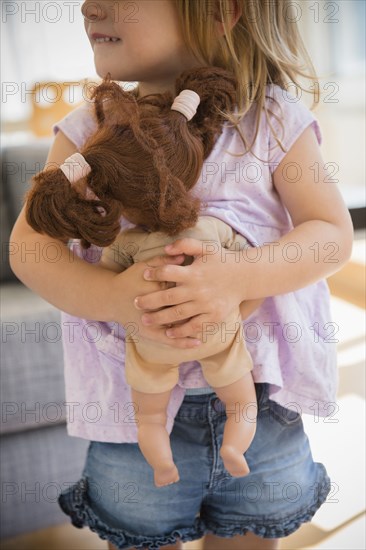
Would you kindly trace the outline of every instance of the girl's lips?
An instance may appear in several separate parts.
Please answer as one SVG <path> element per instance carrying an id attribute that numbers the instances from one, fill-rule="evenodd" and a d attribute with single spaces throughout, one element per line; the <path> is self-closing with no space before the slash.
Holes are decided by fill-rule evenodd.
<path id="1" fill-rule="evenodd" d="M 115 43 L 120 41 L 121 40 L 117 37 L 115 37 L 98 33 L 94 33 L 91 35 L 91 39 L 96 43 Z"/>

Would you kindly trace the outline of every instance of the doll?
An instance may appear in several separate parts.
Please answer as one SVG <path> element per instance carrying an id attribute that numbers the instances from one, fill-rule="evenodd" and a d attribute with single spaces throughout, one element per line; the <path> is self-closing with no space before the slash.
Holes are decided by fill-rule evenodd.
<path id="1" fill-rule="evenodd" d="M 26 217 L 33 229 L 59 239 L 78 238 L 86 249 L 91 244 L 103 247 L 101 265 L 120 273 L 135 261 L 145 261 L 164 252 L 164 246 L 178 238 L 189 236 L 231 250 L 238 250 L 248 246 L 247 241 L 224 222 L 211 216 L 200 215 L 201 203 L 192 191 L 203 166 L 222 130 L 223 112 L 233 110 L 236 97 L 236 81 L 230 72 L 217 67 L 202 67 L 182 73 L 176 82 L 177 98 L 169 92 L 137 98 L 132 92 L 126 92 L 108 77 L 93 91 L 94 111 L 98 127 L 79 152 L 69 157 L 59 169 L 44 170 L 33 178 L 34 184 L 27 197 Z M 126 340 L 126 380 L 131 385 L 132 399 L 135 404 L 139 446 L 144 456 L 153 469 L 155 485 L 159 487 L 179 481 L 179 474 L 173 459 L 166 423 L 166 411 L 172 389 L 178 381 L 178 367 L 180 363 L 193 360 L 200 361 L 205 378 L 225 405 L 227 416 L 220 455 L 228 472 L 234 476 L 244 476 L 250 471 L 244 456 L 255 434 L 255 416 L 246 417 L 247 406 L 256 405 L 254 384 L 251 373 L 253 365 L 241 333 L 241 308 L 237 307 L 220 326 L 220 330 L 202 327 L 200 348 L 182 350 L 139 337 Z M 121 215 L 136 227 L 121 232 L 120 221 Z M 256 300 L 245 303 L 251 309 L 262 301 Z M 187 257 L 185 264 L 194 260 Z"/>

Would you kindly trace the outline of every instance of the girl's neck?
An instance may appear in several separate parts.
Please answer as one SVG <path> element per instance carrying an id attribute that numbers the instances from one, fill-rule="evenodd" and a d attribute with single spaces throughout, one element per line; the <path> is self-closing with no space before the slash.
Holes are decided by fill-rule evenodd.
<path id="1" fill-rule="evenodd" d="M 139 83 L 133 92 L 137 94 L 137 98 L 140 98 L 149 95 L 149 94 L 162 93 L 169 91 L 175 96 L 175 83 L 166 82 L 166 84 L 162 83 L 159 85 L 145 85 L 145 83 Z"/>

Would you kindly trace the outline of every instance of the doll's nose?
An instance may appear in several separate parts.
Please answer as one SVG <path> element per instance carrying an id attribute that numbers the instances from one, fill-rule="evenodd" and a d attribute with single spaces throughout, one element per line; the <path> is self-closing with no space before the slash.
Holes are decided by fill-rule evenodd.
<path id="1" fill-rule="evenodd" d="M 90 21 L 97 21 L 105 19 L 107 15 L 106 9 L 103 5 L 103 0 L 93 1 L 85 0 L 82 6 L 81 11 L 83 16 L 85 20 Z"/>

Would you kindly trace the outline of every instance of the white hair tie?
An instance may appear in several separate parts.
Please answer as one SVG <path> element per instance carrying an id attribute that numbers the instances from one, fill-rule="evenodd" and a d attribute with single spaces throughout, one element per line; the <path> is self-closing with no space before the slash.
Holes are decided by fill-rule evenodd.
<path id="1" fill-rule="evenodd" d="M 197 112 L 197 108 L 200 103 L 200 96 L 195 92 L 191 90 L 186 89 L 182 91 L 175 99 L 170 109 L 181 112 L 187 119 L 189 122 Z"/>
<path id="2" fill-rule="evenodd" d="M 67 158 L 64 162 L 60 167 L 60 169 L 64 174 L 71 184 L 73 184 L 85 177 L 91 172 L 91 166 L 87 162 L 85 158 L 79 153 L 75 153 Z"/>
<path id="3" fill-rule="evenodd" d="M 87 162 L 85 158 L 81 154 L 77 152 L 72 155 L 66 159 L 60 167 L 60 169 L 72 185 L 81 179 L 87 176 L 91 171 L 91 166 Z M 89 200 L 99 200 L 99 199 L 92 190 L 88 187 L 86 187 L 85 198 Z M 97 208 L 101 210 L 99 211 L 105 210 L 100 207 Z"/>

